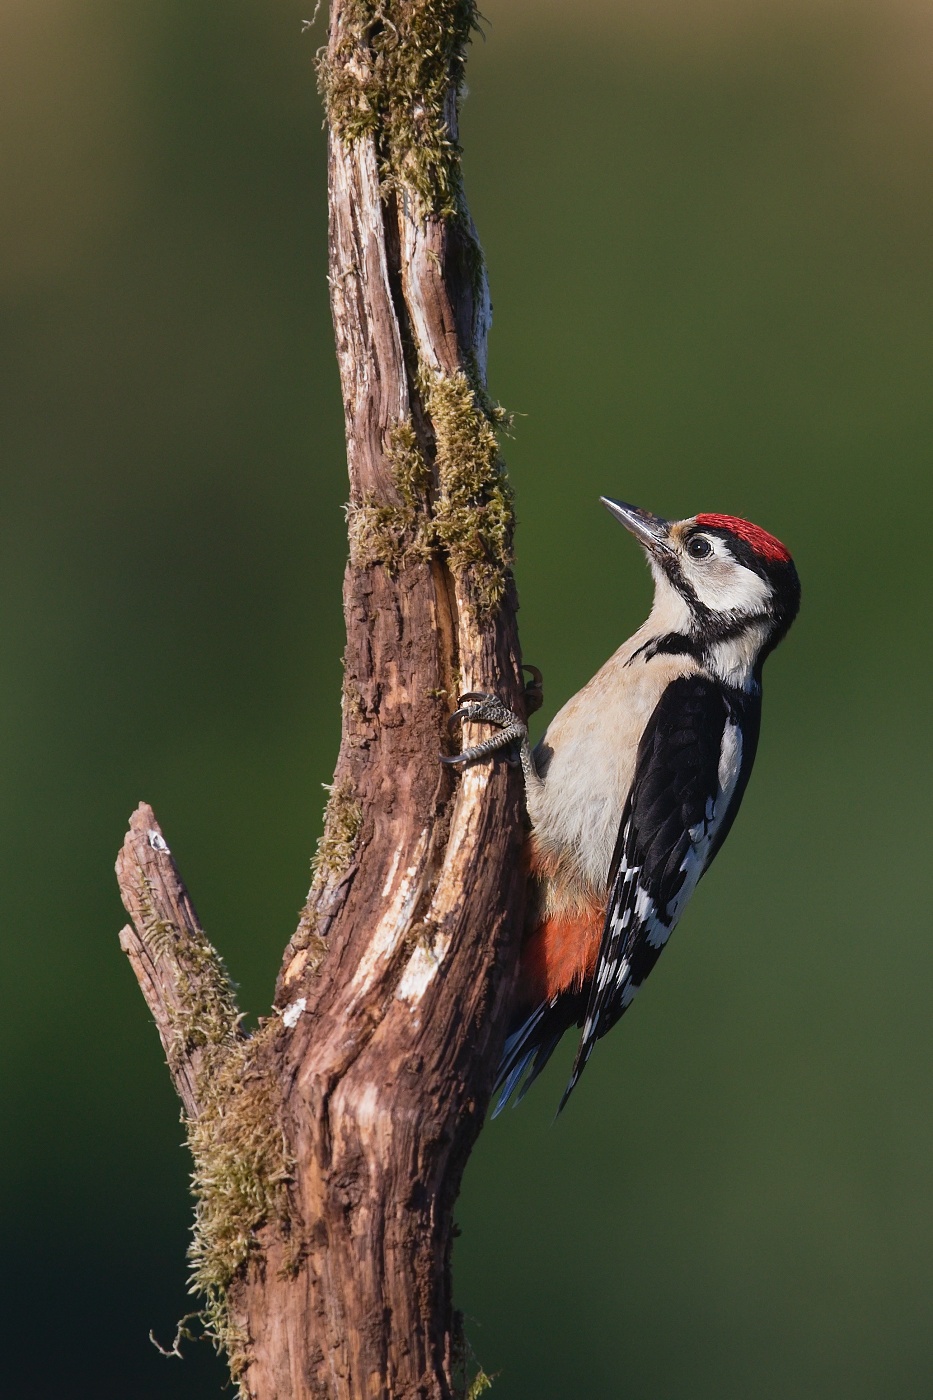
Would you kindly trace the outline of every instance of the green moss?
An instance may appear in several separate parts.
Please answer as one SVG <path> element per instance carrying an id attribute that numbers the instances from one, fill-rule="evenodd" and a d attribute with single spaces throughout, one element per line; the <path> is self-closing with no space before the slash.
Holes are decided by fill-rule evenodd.
<path id="1" fill-rule="evenodd" d="M 169 1019 L 173 1034 L 167 1053 L 170 1068 L 174 1071 L 193 1049 L 213 1048 L 227 1050 L 236 1042 L 239 1019 L 232 983 L 222 959 L 204 935 L 196 936 L 187 931 L 183 934 L 171 921 L 156 916 L 149 879 L 141 873 L 138 890 L 142 919 L 142 937 L 155 956 L 173 961 L 178 998 L 177 1004 L 169 1008 Z"/>
<path id="2" fill-rule="evenodd" d="M 464 580 L 476 609 L 484 615 L 494 612 L 502 599 L 513 561 L 514 506 L 511 488 L 499 452 L 499 430 L 509 422 L 509 415 L 494 405 L 485 405 L 465 371 L 450 375 L 419 375 L 419 387 L 434 430 L 434 467 L 436 486 L 433 503 L 427 502 L 426 485 L 430 473 L 409 422 L 398 425 L 388 456 L 401 504 L 378 504 L 372 496 L 347 506 L 347 532 L 350 542 L 350 559 L 358 569 L 380 564 L 394 573 L 414 561 L 428 559 L 438 549 L 443 550 L 453 572 Z"/>
<path id="3" fill-rule="evenodd" d="M 505 411 L 487 401 L 464 371 L 448 376 L 420 372 L 417 382 L 434 432 L 434 495 L 429 499 L 430 472 L 410 422 L 396 425 L 387 452 L 399 504 L 377 503 L 373 497 L 349 505 L 347 512 L 351 560 L 357 568 L 380 564 L 394 572 L 441 549 L 453 570 L 467 583 L 470 597 L 480 613 L 493 613 L 501 600 L 513 561 L 512 544 L 514 525 L 513 497 L 499 452 L 498 432 L 511 421 Z"/>
<path id="4" fill-rule="evenodd" d="M 237 1381 L 248 1364 L 248 1339 L 235 1321 L 230 1304 L 230 1287 L 245 1268 L 256 1245 L 256 1231 L 270 1220 L 278 1220 L 285 1236 L 289 1233 L 287 1189 L 291 1165 L 281 1124 L 280 1094 L 265 1053 L 279 1023 L 271 1019 L 249 1040 L 242 1038 L 233 987 L 221 957 L 203 934 L 191 934 L 156 916 L 150 882 L 141 874 L 139 890 L 144 940 L 159 958 L 173 961 L 177 1004 L 170 1009 L 171 1041 L 168 1047 L 169 1066 L 174 1069 L 196 1049 L 199 1053 L 195 1092 L 199 1116 L 184 1121 L 193 1161 L 192 1190 L 195 1200 L 195 1218 L 189 1256 L 192 1264 L 191 1291 L 202 1296 L 205 1305 L 196 1317 L 219 1351 L 226 1352 L 232 1378 Z M 183 1318 L 175 1346 L 190 1333 Z"/>
<path id="5" fill-rule="evenodd" d="M 451 376 L 421 376 L 421 387 L 435 432 L 438 494 L 434 509 L 435 535 L 446 552 L 453 571 L 467 577 L 470 595 L 481 614 L 494 611 L 503 597 L 513 558 L 512 545 L 514 526 L 513 497 L 499 452 L 497 430 L 508 418 L 501 410 L 486 410 L 467 374 L 461 371 Z"/>
<path id="6" fill-rule="evenodd" d="M 323 785 L 329 794 L 323 831 L 312 859 L 312 892 L 326 882 L 340 877 L 348 868 L 353 856 L 362 824 L 362 810 L 353 784 L 347 777 L 331 785 Z"/>
<path id="7" fill-rule="evenodd" d="M 318 76 L 332 130 L 347 143 L 372 133 L 376 136 L 385 187 L 415 191 L 429 211 L 446 216 L 458 214 L 461 204 L 460 147 L 451 134 L 446 116 L 450 91 L 458 96 L 463 82 L 467 45 L 479 19 L 475 0 L 352 0 L 343 6 L 343 25 L 319 60 Z"/>
<path id="8" fill-rule="evenodd" d="M 298 927 L 290 942 L 287 952 L 283 986 L 288 988 L 296 977 L 313 974 L 320 965 L 326 952 L 326 943 L 318 931 L 318 895 L 325 886 L 340 879 L 349 866 L 354 854 L 362 825 L 362 810 L 352 781 L 345 777 L 332 785 L 323 785 L 330 794 L 325 814 L 324 829 L 311 862 L 312 878 L 310 889 L 300 916 Z M 344 705 L 363 713 L 362 700 L 354 683 L 344 680 Z"/>
<path id="9" fill-rule="evenodd" d="M 319 62 L 319 78 L 332 131 L 347 143 L 371 134 L 375 137 L 385 192 L 404 190 L 419 197 L 425 210 L 458 222 L 458 236 L 452 244 L 478 299 L 483 290 L 485 274 L 482 252 L 466 212 L 462 194 L 460 150 L 450 131 L 451 101 L 458 98 L 463 82 L 467 46 L 479 19 L 475 0 L 344 0 L 339 24 Z M 464 370 L 450 376 L 419 373 L 419 386 L 435 437 L 434 494 L 428 511 L 425 496 L 432 477 L 410 421 L 395 427 L 387 452 L 398 499 L 369 496 L 351 502 L 347 512 L 351 559 L 357 567 L 383 566 L 395 572 L 442 549 L 455 573 L 467 580 L 469 595 L 480 612 L 492 612 L 502 599 L 512 561 L 513 502 L 499 454 L 497 431 L 507 425 L 507 415 L 490 401 L 478 366 L 470 356 Z"/>
<path id="10" fill-rule="evenodd" d="M 351 560 L 356 567 L 367 567 L 380 563 L 394 573 L 412 562 L 430 557 L 433 541 L 425 512 L 426 493 L 430 482 L 430 472 L 419 448 L 413 426 L 409 420 L 398 424 L 390 431 L 386 454 L 399 502 L 392 504 L 379 503 L 372 495 L 347 506 L 348 536 Z"/>
<path id="11" fill-rule="evenodd" d="M 474 1351 L 465 1334 L 463 1312 L 455 1311 L 453 1316 L 452 1341 L 453 1381 L 454 1391 L 459 1400 L 476 1400 L 492 1388 L 494 1378 L 489 1376 L 479 1364 Z"/>
<path id="12" fill-rule="evenodd" d="M 356 725 L 362 724 L 366 716 L 366 711 L 361 692 L 355 681 L 345 671 L 342 688 L 342 709 L 344 716 Z"/>
<path id="13" fill-rule="evenodd" d="M 389 569 L 393 574 L 417 557 L 422 557 L 416 512 L 404 507 L 380 505 L 374 496 L 368 495 L 358 502 L 351 502 L 347 509 L 347 523 L 350 558 L 355 567 L 364 568 L 379 564 Z"/>
<path id="14" fill-rule="evenodd" d="M 195 1199 L 195 1222 L 189 1256 L 192 1266 L 190 1290 L 205 1299 L 201 1319 L 206 1334 L 227 1357 L 232 1379 L 238 1381 L 249 1363 L 248 1338 L 235 1319 L 230 1300 L 231 1287 L 245 1269 L 257 1243 L 257 1231 L 270 1221 L 277 1221 L 284 1235 L 289 1236 L 288 1185 L 293 1167 L 281 1123 L 281 1106 L 278 1085 L 267 1059 L 268 1040 L 277 1032 L 278 1023 L 270 1018 L 249 1041 L 240 1041 L 207 1065 L 199 1083 L 200 1115 L 187 1123 L 188 1141 L 193 1158 L 192 1189 Z"/>
<path id="15" fill-rule="evenodd" d="M 420 449 L 412 422 L 408 420 L 393 426 L 388 435 L 387 459 L 389 463 L 393 481 L 406 507 L 415 509 L 424 502 L 431 482 L 430 470 Z"/>

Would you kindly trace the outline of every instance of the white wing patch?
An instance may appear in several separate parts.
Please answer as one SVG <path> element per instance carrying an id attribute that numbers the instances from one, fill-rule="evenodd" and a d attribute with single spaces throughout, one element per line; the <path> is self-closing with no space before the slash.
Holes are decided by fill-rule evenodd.
<path id="1" fill-rule="evenodd" d="M 743 740 L 738 714 L 727 703 L 716 768 L 712 770 L 712 754 L 698 747 L 693 757 L 696 772 L 683 788 L 651 788 L 647 777 L 642 820 L 650 813 L 645 831 L 639 833 L 640 796 L 632 796 L 618 844 L 622 852 L 615 874 L 599 958 L 583 1022 L 583 1032 L 570 1078 L 560 1105 L 562 1109 L 581 1074 L 596 1042 L 630 1004 L 670 936 L 710 860 L 719 832 L 735 797 L 742 776 Z M 666 842 L 671 818 L 676 816 L 677 804 L 691 802 L 691 812 L 703 811 L 695 825 L 682 830 L 674 848 L 683 853 L 678 867 L 665 863 L 663 845 L 658 849 L 659 833 Z M 666 772 L 677 773 L 685 743 L 674 728 L 674 745 Z M 688 706 L 686 723 L 703 723 L 702 692 L 692 711 Z M 689 797 L 689 781 L 709 783 L 700 807 L 697 793 Z M 673 804 L 665 816 L 664 800 Z M 650 761 L 651 750 L 646 748 L 646 762 Z M 682 878 L 678 889 L 676 873 Z"/>
<path id="2" fill-rule="evenodd" d="M 639 886 L 635 895 L 634 908 L 636 917 L 643 926 L 648 943 L 654 947 L 664 947 L 672 928 L 660 918 L 654 900 L 645 888 Z"/>
<path id="3" fill-rule="evenodd" d="M 673 929 L 708 864 L 710 849 L 715 839 L 719 826 L 729 807 L 741 772 L 742 756 L 742 734 L 739 726 L 730 715 L 724 728 L 718 768 L 718 794 L 708 800 L 704 820 L 690 829 L 691 846 L 681 866 L 686 877 L 680 890 L 668 911 L 670 922 L 667 934 Z"/>
<path id="4" fill-rule="evenodd" d="M 640 866 L 628 867 L 623 860 L 618 873 L 629 886 L 634 885 L 634 897 L 620 900 L 610 920 L 610 929 L 616 949 L 626 945 L 626 936 L 633 926 L 639 929 L 650 947 L 662 949 L 668 940 L 708 863 L 711 848 L 722 820 L 729 808 L 740 776 L 742 763 L 742 731 L 731 715 L 724 726 L 717 772 L 717 793 L 708 797 L 703 820 L 690 829 L 690 845 L 680 868 L 686 877 L 676 896 L 661 915 L 649 891 L 639 882 Z M 617 963 L 611 950 L 596 971 L 596 995 L 603 994 L 611 983 L 615 988 L 619 1006 L 624 1010 L 629 1006 L 640 986 L 631 981 L 631 959 L 624 955 Z M 599 1011 L 585 1019 L 582 1043 L 587 1044 L 595 1031 L 599 1016 Z"/>
<path id="5" fill-rule="evenodd" d="M 741 730 L 734 718 L 730 716 L 724 730 L 718 770 L 718 778 L 720 789 L 720 795 L 715 805 L 720 809 L 720 816 L 730 800 L 740 773 L 742 757 L 742 737 Z"/>

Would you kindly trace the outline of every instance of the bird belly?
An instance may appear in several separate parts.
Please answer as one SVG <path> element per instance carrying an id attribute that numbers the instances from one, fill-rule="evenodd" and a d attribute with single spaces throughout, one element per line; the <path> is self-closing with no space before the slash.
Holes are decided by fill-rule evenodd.
<path id="1" fill-rule="evenodd" d="M 559 712 L 549 726 L 535 754 L 544 781 L 529 803 L 529 816 L 541 854 L 560 858 L 561 873 L 573 870 L 588 894 L 606 895 L 609 870 L 625 803 L 633 780 L 639 741 L 667 685 L 685 670 L 684 658 L 660 656 L 644 661 L 630 654 L 638 633 Z"/>
<path id="2" fill-rule="evenodd" d="M 528 799 L 532 829 L 526 845 L 526 866 L 532 878 L 526 938 L 522 955 L 522 1000 L 535 1004 L 566 992 L 579 992 L 593 976 L 601 944 L 608 893 L 608 876 L 625 804 L 634 775 L 639 740 L 663 692 L 675 673 L 683 672 L 683 658 L 659 657 L 630 666 L 633 645 L 631 641 L 555 716 L 535 754 L 543 783 Z"/>

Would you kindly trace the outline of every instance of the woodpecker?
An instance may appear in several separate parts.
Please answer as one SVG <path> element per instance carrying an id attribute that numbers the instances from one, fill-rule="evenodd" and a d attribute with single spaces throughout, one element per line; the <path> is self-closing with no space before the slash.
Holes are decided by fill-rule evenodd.
<path id="1" fill-rule="evenodd" d="M 525 1077 L 516 1103 L 537 1078 L 568 1028 L 582 1027 L 576 1058 L 557 1113 L 564 1108 L 596 1044 L 623 1015 L 658 958 L 691 895 L 730 831 L 748 782 L 759 737 L 762 664 L 787 633 L 800 607 L 800 584 L 790 553 L 775 537 L 748 521 L 723 514 L 701 514 L 673 523 L 626 503 L 603 497 L 601 502 L 644 548 L 656 589 L 649 618 L 557 714 L 532 753 L 526 723 L 492 694 L 472 692 L 462 696 L 450 724 L 486 722 L 498 732 L 444 761 L 463 766 L 516 746 L 523 771 L 530 828 L 525 847 L 530 893 L 516 1007 L 497 1076 L 497 1115 Z"/>

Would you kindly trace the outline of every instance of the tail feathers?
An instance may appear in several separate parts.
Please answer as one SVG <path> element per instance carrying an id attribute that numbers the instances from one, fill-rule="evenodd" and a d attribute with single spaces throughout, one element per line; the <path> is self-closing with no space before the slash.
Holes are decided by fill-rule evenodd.
<path id="1" fill-rule="evenodd" d="M 588 1041 L 584 1038 L 581 1042 L 573 1064 L 571 1074 L 560 1101 L 557 1111 L 557 1116 L 562 1112 L 569 1098 L 581 1076 L 595 1045 L 596 1036 Z"/>
<path id="2" fill-rule="evenodd" d="M 515 1098 L 514 1106 L 520 1103 L 525 1094 L 544 1068 L 566 1030 L 581 1020 L 586 1008 L 586 997 L 564 995 L 542 1003 L 527 1016 L 507 1038 L 498 1070 L 494 1091 L 502 1090 L 492 1116 L 497 1117 L 518 1087 L 526 1071 L 530 1071 Z"/>
<path id="3" fill-rule="evenodd" d="M 525 1071 L 535 1055 L 535 1050 L 531 1049 L 519 1058 L 502 1086 L 502 1091 L 491 1115 L 492 1119 L 497 1118 L 503 1110 Z M 500 1088 L 500 1083 L 496 1082 L 496 1090 Z M 520 1097 L 515 1100 L 516 1104 L 520 1101 Z"/>
<path id="4" fill-rule="evenodd" d="M 529 1065 L 537 1054 L 539 1042 L 535 1034 L 548 1008 L 548 1002 L 543 1002 L 507 1037 L 498 1069 L 493 1092 L 502 1091 L 491 1117 L 496 1118 L 502 1111 Z"/>

